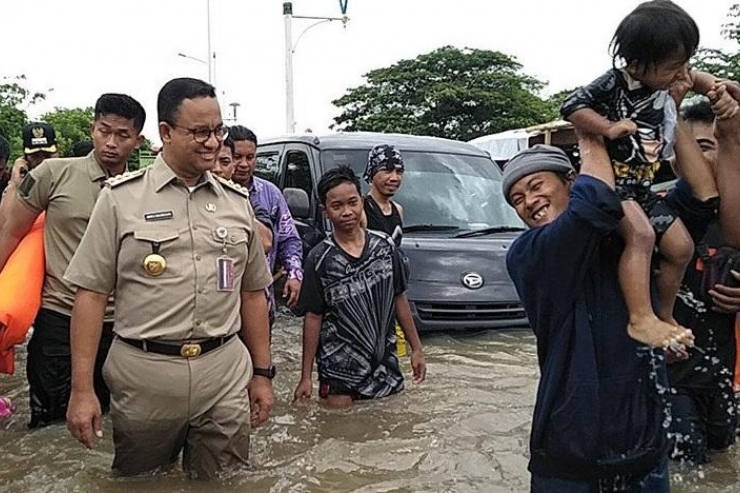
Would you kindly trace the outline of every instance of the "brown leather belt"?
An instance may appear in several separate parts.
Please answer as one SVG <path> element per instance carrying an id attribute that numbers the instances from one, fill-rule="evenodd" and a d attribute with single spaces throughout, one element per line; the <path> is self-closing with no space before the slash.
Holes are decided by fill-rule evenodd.
<path id="1" fill-rule="evenodd" d="M 234 337 L 236 333 L 224 337 L 212 338 L 196 343 L 184 343 L 180 344 L 172 343 L 163 343 L 150 340 L 131 339 L 118 336 L 118 339 L 128 344 L 144 351 L 159 354 L 173 356 L 181 356 L 187 358 L 196 357 L 207 353 L 223 345 Z"/>

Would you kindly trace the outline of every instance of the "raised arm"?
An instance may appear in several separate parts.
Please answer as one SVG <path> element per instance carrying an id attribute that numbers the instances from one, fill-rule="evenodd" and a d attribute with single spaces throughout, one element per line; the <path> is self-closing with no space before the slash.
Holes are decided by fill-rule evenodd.
<path id="1" fill-rule="evenodd" d="M 680 117 L 677 122 L 676 131 L 676 142 L 675 146 L 676 158 L 676 167 L 679 176 L 685 180 L 691 188 L 694 196 L 699 200 L 704 201 L 718 195 L 717 185 L 709 163 L 705 159 L 699 146 L 693 136 L 685 121 Z"/>
<path id="2" fill-rule="evenodd" d="M 610 159 L 607 152 L 602 138 L 592 133 L 588 133 L 581 131 L 577 131 L 578 143 L 581 156 L 581 167 L 580 174 L 592 176 L 599 179 L 604 182 L 613 190 L 615 186 L 615 181 Z"/>
<path id="3" fill-rule="evenodd" d="M 735 248 L 740 248 L 740 222 L 737 218 L 738 211 L 740 211 L 740 114 L 736 114 L 732 118 L 721 120 L 715 120 L 715 134 L 718 144 L 716 170 L 717 182 L 720 198 L 720 223 L 725 244 Z M 736 101 L 740 102 L 740 87 L 735 83 L 726 83 L 724 88 Z"/>

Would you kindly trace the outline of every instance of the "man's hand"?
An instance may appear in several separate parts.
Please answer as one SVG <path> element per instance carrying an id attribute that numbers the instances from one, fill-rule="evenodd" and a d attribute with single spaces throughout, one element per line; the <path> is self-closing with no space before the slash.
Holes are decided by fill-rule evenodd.
<path id="1" fill-rule="evenodd" d="M 273 404 L 273 393 L 271 380 L 265 377 L 255 375 L 249 383 L 248 390 L 250 400 L 251 416 L 250 415 L 251 426 L 255 428 L 259 426 L 269 418 Z"/>
<path id="2" fill-rule="evenodd" d="M 708 293 L 712 296 L 714 304 L 713 310 L 722 313 L 733 313 L 740 312 L 740 287 L 731 287 L 724 285 L 718 284 Z M 736 271 L 732 270 L 731 273 L 736 280 L 740 281 L 740 273 Z"/>
<path id="3" fill-rule="evenodd" d="M 295 308 L 299 298 L 301 287 L 301 281 L 295 278 L 287 280 L 284 286 L 283 293 L 283 298 L 286 299 L 287 306 L 291 309 Z"/>
<path id="4" fill-rule="evenodd" d="M 717 83 L 709 93 L 708 96 L 712 104 L 712 108 L 717 119 L 722 120 L 733 118 L 738 112 L 740 108 L 737 102 L 727 90 L 726 84 L 722 83 Z"/>
<path id="5" fill-rule="evenodd" d="M 411 352 L 411 361 L 413 372 L 413 383 L 420 383 L 425 380 L 426 372 L 426 367 L 425 358 L 423 353 L 421 349 L 418 349 Z"/>
<path id="6" fill-rule="evenodd" d="M 670 364 L 674 363 L 688 359 L 689 355 L 687 350 L 684 345 L 678 345 L 675 347 L 670 347 L 665 350 L 666 364 Z"/>
<path id="7" fill-rule="evenodd" d="M 13 183 L 17 188 L 21 183 L 28 172 L 29 168 L 28 163 L 22 158 L 17 158 L 11 170 L 10 183 Z"/>
<path id="8" fill-rule="evenodd" d="M 637 126 L 632 120 L 628 119 L 623 119 L 617 122 L 613 122 L 605 133 L 605 137 L 611 140 L 616 140 L 620 138 L 626 137 L 630 135 L 634 135 L 637 131 Z"/>
<path id="9" fill-rule="evenodd" d="M 302 378 L 294 392 L 294 402 L 299 401 L 305 401 L 310 399 L 312 394 L 312 382 L 310 378 L 304 379 Z"/>
<path id="10" fill-rule="evenodd" d="M 67 426 L 73 437 L 79 441 L 90 450 L 95 446 L 95 437 L 102 438 L 101 417 L 102 414 L 100 404 L 96 396 L 93 391 L 80 393 L 72 391 L 67 412 Z"/>

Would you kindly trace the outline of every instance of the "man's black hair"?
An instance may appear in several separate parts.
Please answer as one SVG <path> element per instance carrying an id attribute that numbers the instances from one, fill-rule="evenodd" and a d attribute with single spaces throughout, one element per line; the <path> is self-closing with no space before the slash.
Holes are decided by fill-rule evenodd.
<path id="1" fill-rule="evenodd" d="M 243 141 L 252 141 L 257 147 L 258 143 L 257 137 L 253 131 L 246 127 L 241 125 L 236 125 L 229 128 L 229 136 L 234 142 Z"/>
<path id="2" fill-rule="evenodd" d="M 689 123 L 705 123 L 711 125 L 714 123 L 715 116 L 711 106 L 711 104 L 707 98 L 703 96 L 699 96 L 684 101 L 680 109 L 680 116 Z"/>
<path id="3" fill-rule="evenodd" d="M 231 149 L 232 155 L 235 153 L 235 143 L 230 134 L 229 133 L 229 136 L 223 141 L 223 145 Z M 231 129 L 230 127 L 229 131 L 231 134 Z"/>
<path id="4" fill-rule="evenodd" d="M 0 161 L 8 161 L 10 154 L 10 145 L 7 139 L 0 134 Z"/>
<path id="5" fill-rule="evenodd" d="M 185 99 L 208 98 L 216 98 L 216 94 L 214 86 L 198 79 L 190 78 L 176 78 L 166 83 L 159 92 L 157 102 L 158 120 L 174 126 L 180 106 Z"/>
<path id="6" fill-rule="evenodd" d="M 699 44 L 699 31 L 695 22 L 687 12 L 670 0 L 652 0 L 641 4 L 623 19 L 617 28 L 610 45 L 610 51 L 615 67 L 618 58 L 623 60 L 626 65 L 634 64 L 643 69 L 682 53 L 687 61 L 695 54 Z"/>
<path id="7" fill-rule="evenodd" d="M 326 205 L 326 198 L 329 191 L 335 187 L 343 183 L 350 183 L 355 186 L 359 195 L 361 195 L 361 187 L 359 179 L 351 168 L 347 164 L 327 170 L 321 177 L 317 185 L 317 191 L 321 204 Z"/>
<path id="8" fill-rule="evenodd" d="M 71 154 L 72 157 L 82 157 L 86 156 L 93 150 L 94 146 L 92 140 L 84 140 L 76 143 L 73 146 Z"/>
<path id="9" fill-rule="evenodd" d="M 141 133 L 146 119 L 146 113 L 142 105 L 135 99 L 125 94 L 107 93 L 99 97 L 96 103 L 94 111 L 94 119 L 97 120 L 102 116 L 107 115 L 115 115 L 133 121 L 133 125 L 137 132 Z"/>

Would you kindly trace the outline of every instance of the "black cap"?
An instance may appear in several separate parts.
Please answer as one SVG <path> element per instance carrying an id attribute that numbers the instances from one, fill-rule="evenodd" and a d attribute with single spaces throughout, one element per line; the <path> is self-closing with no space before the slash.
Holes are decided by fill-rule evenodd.
<path id="1" fill-rule="evenodd" d="M 23 131 L 24 154 L 31 154 L 42 151 L 52 153 L 57 153 L 57 146 L 55 130 L 50 124 L 41 122 L 33 122 L 24 126 Z"/>

